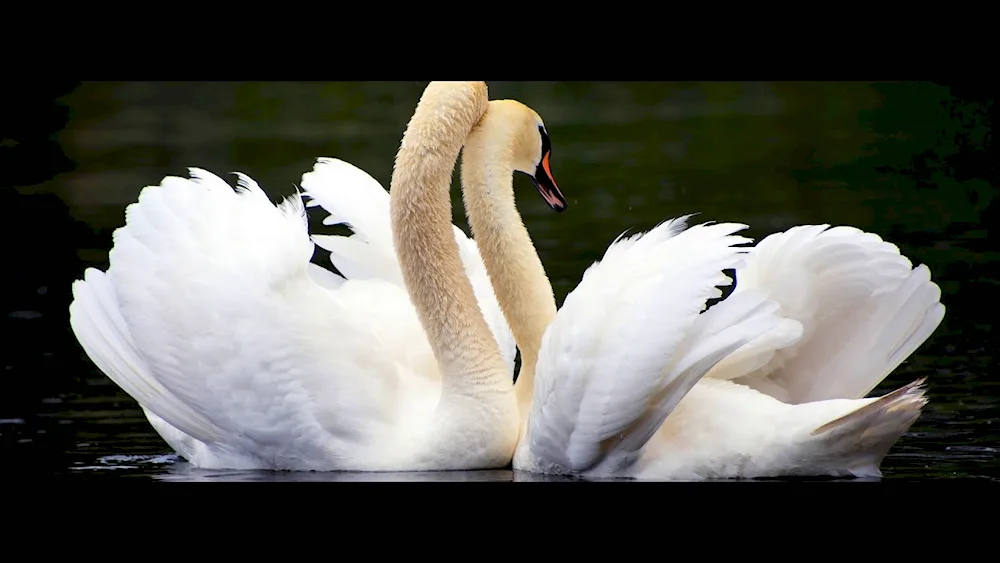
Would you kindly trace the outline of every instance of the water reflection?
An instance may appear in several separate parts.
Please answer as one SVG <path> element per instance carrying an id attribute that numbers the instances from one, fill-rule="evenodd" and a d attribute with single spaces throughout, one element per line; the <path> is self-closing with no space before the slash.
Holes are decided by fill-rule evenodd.
<path id="1" fill-rule="evenodd" d="M 993 362 L 988 301 L 999 284 L 989 270 L 997 261 L 996 244 L 990 246 L 985 222 L 996 216 L 997 179 L 993 156 L 991 93 L 931 83 L 620 83 L 490 83 L 492 98 L 519 98 L 543 116 L 553 143 L 552 169 L 572 208 L 568 213 L 553 215 L 523 177 L 514 179 L 520 207 L 560 301 L 621 231 L 647 229 L 666 218 L 698 211 L 702 219 L 747 222 L 754 238 L 801 223 L 850 224 L 892 240 L 916 263 L 927 263 L 941 288 L 948 315 L 932 338 L 874 392 L 880 393 L 927 374 L 931 404 L 885 462 L 886 478 L 999 476 L 997 454 L 1000 385 L 987 369 Z M 9 284 L 4 293 L 5 375 L 0 386 L 0 453 L 36 472 L 129 474 L 173 480 L 217 480 L 223 476 L 197 472 L 182 462 L 134 463 L 119 459 L 119 470 L 97 461 L 113 456 L 161 456 L 169 452 L 130 400 L 87 360 L 67 327 L 70 282 L 89 266 L 106 268 L 112 230 L 124 222 L 124 209 L 144 186 L 196 165 L 222 174 L 236 169 L 252 175 L 274 199 L 294 193 L 295 185 L 317 156 L 334 156 L 355 163 L 387 186 L 395 149 L 423 83 L 192 83 L 101 83 L 32 85 L 41 92 L 18 92 L 24 99 L 5 108 L 4 122 L 34 125 L 11 129 L 0 142 L 5 184 L 0 192 L 3 261 Z M 227 473 L 224 477 L 247 480 L 352 479 L 344 475 Z M 454 478 L 520 481 L 512 472 L 476 472 Z M 331 232 L 312 215 L 313 232 Z M 460 210 L 455 223 L 468 228 Z"/>
<path id="2" fill-rule="evenodd" d="M 507 469 L 499 470 L 409 472 L 303 472 L 247 470 L 212 470 L 196 468 L 174 454 L 162 455 L 110 455 L 101 457 L 92 465 L 80 465 L 72 468 L 72 473 L 81 477 L 122 477 L 148 479 L 165 482 L 521 482 L 525 483 L 639 482 L 624 478 L 606 479 L 537 474 Z M 805 478 L 769 478 L 726 482 L 821 481 L 862 482 L 878 482 L 881 478 L 858 478 L 809 477 Z M 997 453 L 993 448 L 970 448 L 949 458 L 988 461 Z M 940 460 L 924 454 L 913 454 L 914 461 L 930 464 Z M 960 477 L 998 481 L 997 476 L 972 473 Z M 894 478 L 919 478 L 927 476 L 919 472 L 909 475 L 904 472 Z"/>

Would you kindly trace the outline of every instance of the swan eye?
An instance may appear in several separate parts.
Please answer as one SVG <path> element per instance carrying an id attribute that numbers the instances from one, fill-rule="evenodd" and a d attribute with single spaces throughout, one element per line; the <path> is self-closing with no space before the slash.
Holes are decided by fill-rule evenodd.
<path id="1" fill-rule="evenodd" d="M 545 156 L 551 154 L 551 142 L 549 137 L 543 125 L 539 125 L 538 127 L 541 139 L 541 153 L 539 157 L 539 164 L 544 160 Z"/>

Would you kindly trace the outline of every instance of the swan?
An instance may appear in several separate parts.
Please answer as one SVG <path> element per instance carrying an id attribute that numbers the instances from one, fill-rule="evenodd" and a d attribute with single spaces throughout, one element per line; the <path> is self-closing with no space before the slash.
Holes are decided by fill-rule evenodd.
<path id="1" fill-rule="evenodd" d="M 544 162 L 550 173 L 550 155 L 536 139 L 541 119 L 523 104 L 492 104 L 467 141 L 460 170 L 467 194 L 484 196 L 467 204 L 471 228 L 522 356 L 522 368 L 515 386 L 522 412 L 522 433 L 513 462 L 517 470 L 601 477 L 688 479 L 817 475 L 865 477 L 882 475 L 878 466 L 890 448 L 918 417 L 925 402 L 921 379 L 878 398 L 863 398 L 932 334 L 944 316 L 939 290 L 924 265 L 913 268 L 895 246 L 870 233 L 847 227 L 802 226 L 768 236 L 750 250 L 733 246 L 750 240 L 733 235 L 747 226 L 731 223 L 685 227 L 687 217 L 666 222 L 644 234 L 617 239 L 556 311 L 550 285 L 514 203 L 511 175 L 529 160 Z M 728 298 L 705 311 L 707 299 L 721 295 L 717 287 L 731 283 L 721 270 L 735 268 L 737 287 Z M 478 140 L 497 131 L 491 121 L 515 122 L 520 116 L 521 128 L 508 128 L 508 139 Z"/>
<path id="2" fill-rule="evenodd" d="M 916 419 L 926 401 L 920 379 L 878 398 L 863 398 L 930 336 L 944 317 L 939 290 L 925 265 L 914 268 L 894 245 L 852 227 L 800 226 L 766 237 L 753 247 L 740 247 L 751 240 L 735 234 L 748 226 L 734 223 L 687 225 L 688 216 L 670 220 L 643 234 L 617 238 L 557 310 L 550 283 L 514 203 L 512 173 L 527 172 L 549 205 L 560 211 L 566 203 L 551 174 L 551 142 L 539 114 L 514 100 L 494 100 L 466 141 L 460 166 L 466 211 L 488 275 L 521 354 L 522 366 L 514 387 L 522 417 L 513 469 L 533 473 L 671 480 L 805 476 L 879 476 L 881 459 Z M 303 177 L 303 188 L 323 200 L 323 208 L 343 209 L 324 161 Z M 736 269 L 737 287 L 731 295 L 705 311 L 708 299 L 722 296 L 719 287 L 733 283 L 723 270 Z M 339 252 L 344 236 L 320 241 L 337 267 L 347 258 Z M 331 222 L 352 224 L 351 214 L 340 212 Z M 380 275 L 363 263 L 352 266 L 364 275 Z M 365 238 L 364 228 L 354 228 L 355 237 Z M 370 191 L 385 191 L 370 182 Z"/>
<path id="3" fill-rule="evenodd" d="M 512 385 L 515 348 L 474 243 L 451 223 L 449 193 L 452 174 L 466 136 L 488 106 L 485 83 L 432 83 L 427 86 L 401 140 L 385 205 L 386 232 L 369 231 L 370 239 L 388 248 L 401 279 L 347 279 L 309 263 L 314 250 L 307 228 L 303 193 L 274 205 L 254 181 L 239 173 L 237 189 L 204 170 L 190 169 L 190 179 L 167 177 L 157 186 L 146 187 L 126 211 L 126 224 L 115 232 L 108 272 L 90 269 L 72 285 L 71 328 L 90 359 L 141 406 L 152 426 L 172 448 L 196 467 L 222 469 L 397 471 L 501 468 L 510 462 L 519 431 L 519 413 Z M 362 227 L 364 216 L 352 217 Z"/>

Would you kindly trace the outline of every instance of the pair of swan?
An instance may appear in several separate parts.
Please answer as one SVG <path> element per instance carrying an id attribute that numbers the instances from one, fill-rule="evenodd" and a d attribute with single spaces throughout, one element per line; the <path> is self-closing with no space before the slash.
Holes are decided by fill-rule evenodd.
<path id="1" fill-rule="evenodd" d="M 527 172 L 550 207 L 560 211 L 567 206 L 551 175 L 549 138 L 539 115 L 517 101 L 489 101 L 484 83 L 430 83 L 404 133 L 388 193 L 372 177 L 342 161 L 323 159 L 301 181 L 306 195 L 330 214 L 325 224 L 347 224 L 352 236 L 308 236 L 302 198 L 296 195 L 275 206 L 252 180 L 240 174 L 237 190 L 201 169 L 144 189 L 116 233 L 107 273 L 91 269 L 73 287 L 71 327 L 92 361 L 140 404 L 156 431 L 190 463 L 205 468 L 386 471 L 493 468 L 513 462 L 515 469 L 544 473 L 672 479 L 813 475 L 877 475 L 884 454 L 919 415 L 924 399 L 919 380 L 880 398 L 863 398 L 930 335 L 944 316 L 938 290 L 925 266 L 914 268 L 895 246 L 853 228 L 808 226 L 774 234 L 749 249 L 737 223 L 685 226 L 685 218 L 665 222 L 644 235 L 617 239 L 557 310 L 548 279 L 513 202 L 513 172 Z M 452 225 L 448 188 L 460 151 L 463 194 L 474 240 Z M 736 268 L 735 293 L 706 311 L 705 303 L 731 281 L 722 270 Z M 341 276 L 309 263 L 315 243 L 326 250 Z M 515 342 L 522 355 L 522 370 L 512 387 Z"/>

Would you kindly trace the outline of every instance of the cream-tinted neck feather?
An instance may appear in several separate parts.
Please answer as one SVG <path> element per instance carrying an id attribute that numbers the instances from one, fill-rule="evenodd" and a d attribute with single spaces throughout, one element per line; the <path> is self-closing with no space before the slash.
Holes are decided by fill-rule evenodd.
<path id="1" fill-rule="evenodd" d="M 405 283 L 443 374 L 443 399 L 461 397 L 484 398 L 484 394 L 495 397 L 498 408 L 515 407 L 509 374 L 504 365 L 500 351 L 478 307 L 472 287 L 464 271 L 453 231 L 449 191 L 455 163 L 468 134 L 486 110 L 488 101 L 486 85 L 480 82 L 434 83 L 427 87 L 408 125 L 396 158 L 390 191 L 390 211 L 394 243 Z"/>
<path id="2" fill-rule="evenodd" d="M 515 204 L 513 190 L 513 171 L 534 170 L 541 151 L 539 132 L 540 119 L 531 109 L 513 100 L 491 101 L 485 114 L 466 140 L 461 169 L 463 192 L 470 225 L 498 300 L 520 350 L 522 363 L 515 388 L 523 426 L 527 419 L 533 392 L 535 364 L 545 329 L 555 317 L 557 310 L 551 285 Z"/>

